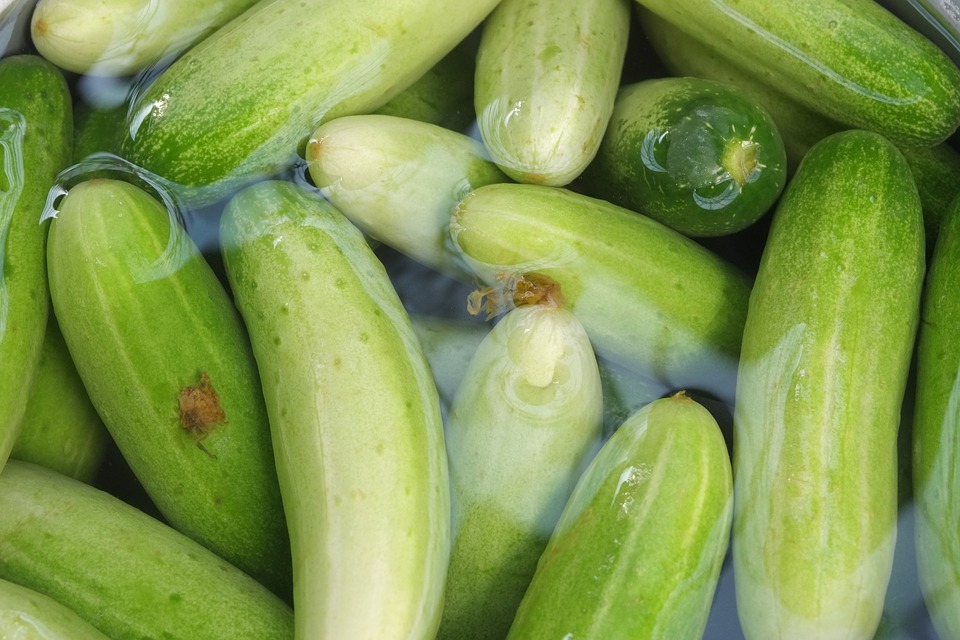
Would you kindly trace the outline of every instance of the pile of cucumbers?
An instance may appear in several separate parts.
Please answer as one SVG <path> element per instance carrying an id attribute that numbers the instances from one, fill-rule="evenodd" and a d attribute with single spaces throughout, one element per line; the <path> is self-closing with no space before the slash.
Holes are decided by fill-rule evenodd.
<path id="1" fill-rule="evenodd" d="M 202 0 L 194 2 L 39 0 L 0 3 L 0 460 L 0 638 L 84 639 L 529 640 L 958 638 L 960 634 L 960 157 L 952 137 L 960 124 L 960 71 L 948 55 L 874 0 Z M 916 607 L 903 604 L 901 581 L 917 581 Z"/>

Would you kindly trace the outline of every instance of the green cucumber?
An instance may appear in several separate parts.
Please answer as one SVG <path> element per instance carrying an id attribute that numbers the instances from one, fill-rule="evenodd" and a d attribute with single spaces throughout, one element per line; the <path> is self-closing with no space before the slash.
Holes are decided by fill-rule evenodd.
<path id="1" fill-rule="evenodd" d="M 626 85 L 619 92 L 610 122 L 596 157 L 584 175 L 585 192 L 647 215 L 688 236 L 705 237 L 732 234 L 754 223 L 770 209 L 785 185 L 787 172 L 785 149 L 778 130 L 770 115 L 758 103 L 742 95 L 734 86 L 695 77 L 653 79 Z"/>
<path id="2" fill-rule="evenodd" d="M 415 332 L 427 358 L 438 392 L 442 408 L 448 411 L 468 366 L 478 347 L 488 334 L 490 329 L 488 324 L 475 321 L 444 318 L 422 314 L 411 314 L 410 318 Z"/>
<path id="3" fill-rule="evenodd" d="M 4 638 L 12 640 L 109 640 L 106 636 L 74 612 L 51 598 L 28 588 L 0 579 L 0 628 Z"/>
<path id="4" fill-rule="evenodd" d="M 294 559 L 294 598 L 297 637 L 305 640 L 430 638 L 438 626 L 450 545 L 449 482 L 438 396 L 426 359 L 406 313 L 386 273 L 359 230 L 316 192 L 285 181 L 265 181 L 242 190 L 229 201 L 221 223 L 224 262 L 234 295 L 247 326 L 262 377 Z"/>
<path id="5" fill-rule="evenodd" d="M 559 188 L 519 184 L 493 184 L 474 189 L 458 206 L 451 224 L 452 240 L 470 267 L 491 286 L 509 289 L 519 276 L 535 274 L 557 285 L 566 303 L 584 325 L 599 355 L 674 389 L 697 388 L 732 401 L 737 359 L 750 288 L 748 277 L 694 241 L 653 220 L 607 202 Z"/>
<path id="6" fill-rule="evenodd" d="M 288 605 L 258 582 L 201 545 L 110 494 L 41 466 L 10 460 L 0 475 L 0 577 L 41 593 L 65 605 L 113 640 L 152 638 L 192 640 L 269 640 L 288 640 L 293 637 L 293 615 Z"/>
<path id="7" fill-rule="evenodd" d="M 506 313 L 477 348 L 454 398 L 445 431 L 451 478 L 454 536 L 446 587 L 446 598 L 438 638 L 453 640 L 504 639 L 561 511 L 586 463 L 599 446 L 602 429 L 602 388 L 596 357 L 583 327 L 570 311 L 551 305 L 537 304 L 518 307 Z"/>
<path id="8" fill-rule="evenodd" d="M 289 590 L 291 566 L 280 493 L 271 446 L 269 426 L 256 366 L 242 322 L 225 289 L 175 217 L 152 195 L 130 183 L 109 179 L 93 179 L 74 185 L 63 199 L 49 232 L 48 253 L 50 291 L 56 316 L 76 367 L 93 403 L 129 465 L 165 518 L 175 527 L 282 594 Z"/>
<path id="9" fill-rule="evenodd" d="M 21 422 L 41 351 L 50 306 L 45 256 L 47 224 L 40 224 L 48 190 L 59 172 L 71 161 L 72 111 L 70 92 L 63 74 L 50 63 L 37 56 L 23 55 L 0 59 L 0 362 L 6 382 L 0 385 L 0 469 L 7 459 L 21 428 Z"/>
<path id="10" fill-rule="evenodd" d="M 891 571 L 897 526 L 897 442 L 901 411 L 918 320 L 925 256 L 921 206 L 908 164 L 894 145 L 876 133 L 852 130 L 835 133 L 815 145 L 804 158 L 775 211 L 751 297 L 743 339 L 734 412 L 734 469 L 736 497 L 733 542 L 737 606 L 747 638 L 871 637 L 878 624 Z"/>
<path id="11" fill-rule="evenodd" d="M 654 401 L 633 415 L 607 441 L 577 483 L 527 589 L 507 638 L 513 640 L 600 638 L 607 640 L 651 639 L 658 640 L 695 639 L 703 635 L 729 538 L 733 497 L 730 459 L 722 433 L 710 412 L 689 397 L 680 393 Z"/>
<path id="12" fill-rule="evenodd" d="M 499 0 L 478 0 L 465 4 L 457 0 L 378 0 L 371 2 L 345 2 L 326 0 L 308 6 L 300 0 L 264 0 L 189 50 L 136 97 L 131 107 L 130 132 L 123 145 L 124 156 L 148 171 L 182 187 L 184 197 L 195 202 L 213 201 L 236 189 L 238 185 L 269 175 L 295 162 L 299 146 L 322 121 L 344 115 L 373 111 L 413 83 L 469 34 L 495 6 Z"/>
<path id="13" fill-rule="evenodd" d="M 933 147 L 921 147 L 902 145 L 898 147 L 910 166 L 918 191 L 923 209 L 925 233 L 928 249 L 932 250 L 944 219 L 948 214 L 955 198 L 960 192 L 960 152 L 947 142 Z"/>
<path id="14" fill-rule="evenodd" d="M 608 122 L 621 77 L 630 26 L 630 2 L 626 0 L 502 0 L 484 23 L 476 64 L 474 104 L 480 134 L 493 159 L 513 180 L 563 187 L 573 181 L 593 159 Z"/>
<path id="15" fill-rule="evenodd" d="M 960 370 L 960 301 L 955 294 L 957 279 L 960 275 L 960 199 L 956 199 L 947 215 L 934 248 L 926 281 L 916 363 L 917 372 L 913 424 L 913 477 L 915 513 L 915 540 L 918 575 L 927 609 L 940 637 L 946 640 L 960 638 L 960 539 L 958 535 L 958 476 L 958 438 L 960 434 L 957 381 Z"/>
<path id="16" fill-rule="evenodd" d="M 334 206 L 370 237 L 441 273 L 463 280 L 470 280 L 470 274 L 457 253 L 450 247 L 449 220 L 457 204 L 471 190 L 482 185 L 510 181 L 489 159 L 482 143 L 466 135 L 434 125 L 410 119 L 383 115 L 358 115 L 338 118 L 321 125 L 312 135 L 305 153 L 309 173 L 314 183 Z"/>
<path id="17" fill-rule="evenodd" d="M 158 4 L 140 0 L 112 0 L 108 4 L 98 0 L 38 0 L 32 14 L 30 28 L 33 45 L 42 56 L 67 71 L 94 76 L 128 76 L 177 55 L 256 3 L 257 0 L 195 0 L 188 4 L 174 3 Z"/>
<path id="18" fill-rule="evenodd" d="M 699 41 L 705 43 L 756 78 L 819 113 L 851 127 L 877 131 L 894 142 L 930 146 L 943 141 L 955 131 L 960 121 L 960 71 L 938 47 L 872 0 L 663 0 L 636 0 L 640 4 Z"/>
<path id="19" fill-rule="evenodd" d="M 119 153 L 124 133 L 124 124 L 127 108 L 125 104 L 101 108 L 93 104 L 81 101 L 74 106 L 74 155 L 76 159 L 80 160 L 94 153 L 103 152 L 115 154 Z"/>

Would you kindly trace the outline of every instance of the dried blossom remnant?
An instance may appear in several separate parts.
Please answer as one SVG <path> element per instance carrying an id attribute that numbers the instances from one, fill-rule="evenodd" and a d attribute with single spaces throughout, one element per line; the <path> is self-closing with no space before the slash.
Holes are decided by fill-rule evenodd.
<path id="1" fill-rule="evenodd" d="M 180 390 L 178 398 L 180 417 L 180 426 L 195 438 L 198 448 L 211 455 L 201 443 L 212 431 L 215 426 L 225 422 L 226 418 L 217 393 L 211 384 L 208 374 L 204 371 L 197 385 L 184 387 Z"/>
<path id="2" fill-rule="evenodd" d="M 544 305 L 554 308 L 563 306 L 564 302 L 559 284 L 546 276 L 534 273 L 520 275 L 510 274 L 497 274 L 498 286 L 487 287 L 473 291 L 468 297 L 467 306 L 468 312 L 473 316 L 485 311 L 487 320 L 515 307 L 534 305 Z"/>

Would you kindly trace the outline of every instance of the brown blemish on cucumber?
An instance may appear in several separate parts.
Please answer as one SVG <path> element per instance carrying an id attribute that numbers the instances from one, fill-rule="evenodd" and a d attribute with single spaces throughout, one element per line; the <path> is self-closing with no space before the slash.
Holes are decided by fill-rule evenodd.
<path id="1" fill-rule="evenodd" d="M 498 285 L 478 289 L 468 294 L 467 311 L 473 316 L 485 311 L 488 320 L 501 313 L 516 307 L 531 305 L 545 305 L 553 308 L 562 307 L 565 303 L 559 284 L 547 276 L 535 273 L 517 275 L 497 274 Z"/>
<path id="2" fill-rule="evenodd" d="M 197 447 L 211 457 L 216 457 L 203 446 L 202 441 L 212 432 L 216 425 L 224 423 L 226 419 L 218 394 L 211 384 L 208 372 L 203 372 L 197 385 L 184 387 L 179 391 L 178 399 L 180 418 L 180 426 L 195 439 Z"/>

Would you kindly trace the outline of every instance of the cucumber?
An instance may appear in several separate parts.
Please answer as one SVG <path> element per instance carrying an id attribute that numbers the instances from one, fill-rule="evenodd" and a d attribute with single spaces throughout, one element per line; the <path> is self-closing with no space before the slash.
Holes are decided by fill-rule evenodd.
<path id="1" fill-rule="evenodd" d="M 960 304 L 954 292 L 960 272 L 960 200 L 955 200 L 945 219 L 931 259 L 925 288 L 916 364 L 917 373 L 913 422 L 913 477 L 915 513 L 915 540 L 918 575 L 927 609 L 940 637 L 946 639 L 960 638 L 960 541 L 957 527 L 958 463 L 958 435 L 957 375 L 960 370 Z"/>
<path id="2" fill-rule="evenodd" d="M 370 237 L 443 274 L 466 281 L 472 277 L 457 253 L 450 247 L 449 220 L 458 202 L 472 189 L 483 185 L 510 181 L 489 159 L 482 143 L 466 135 L 434 125 L 410 119 L 383 115 L 358 115 L 338 118 L 323 124 L 312 135 L 305 154 L 309 173 L 314 183 L 334 206 Z"/>
<path id="3" fill-rule="evenodd" d="M 0 627 L 3 633 L 3 637 L 12 640 L 110 640 L 74 612 L 52 599 L 31 589 L 0 579 Z"/>
<path id="4" fill-rule="evenodd" d="M 74 107 L 74 155 L 76 159 L 80 160 L 94 153 L 103 152 L 118 155 L 124 134 L 124 124 L 127 108 L 125 104 L 102 108 L 87 102 L 79 101 Z"/>
<path id="5" fill-rule="evenodd" d="M 149 638 L 196 640 L 224 639 L 287 640 L 293 636 L 293 616 L 289 606 L 253 579 L 188 537 L 107 493 L 41 466 L 10 460 L 0 475 L 0 577 L 41 593 L 71 609 L 109 637 L 118 640 Z"/>
<path id="6" fill-rule="evenodd" d="M 384 269 L 357 228 L 317 193 L 289 182 L 265 181 L 242 190 L 228 202 L 221 224 L 224 261 L 233 292 L 247 326 L 262 377 L 293 552 L 296 637 L 307 640 L 431 638 L 438 626 L 450 545 L 450 507 L 449 484 L 438 395 L 426 360 L 406 313 Z"/>
<path id="7" fill-rule="evenodd" d="M 948 214 L 955 198 L 960 192 L 960 153 L 947 142 L 933 147 L 920 147 L 901 145 L 899 148 L 910 166 L 921 200 L 923 209 L 925 234 L 928 250 L 932 252 L 943 221 Z"/>
<path id="8" fill-rule="evenodd" d="M 922 215 L 916 189 L 906 160 L 890 142 L 874 132 L 852 130 L 835 133 L 815 145 L 802 161 L 775 211 L 751 297 L 743 338 L 734 414 L 734 469 L 736 501 L 734 516 L 733 551 L 738 612 L 747 638 L 871 638 L 880 618 L 892 565 L 897 526 L 897 443 L 901 409 L 916 332 L 925 259 Z"/>
<path id="9" fill-rule="evenodd" d="M 145 0 L 116 0 L 106 3 L 101 0 L 38 0 L 31 18 L 30 31 L 33 45 L 42 56 L 67 71 L 94 76 L 128 76 L 177 55 L 256 3 L 256 0 L 199 0 L 188 4 L 170 3 L 161 5 Z"/>
<path id="10" fill-rule="evenodd" d="M 692 240 L 651 219 L 604 201 L 560 188 L 520 184 L 492 184 L 474 189 L 458 206 L 451 224 L 452 239 L 469 266 L 492 287 L 508 289 L 519 280 L 516 276 L 531 275 L 557 285 L 566 304 L 583 324 L 598 354 L 673 389 L 698 388 L 732 402 L 737 359 L 750 288 L 748 277 Z"/>
<path id="11" fill-rule="evenodd" d="M 584 175 L 584 191 L 629 209 L 641 212 L 690 237 L 708 237 L 731 234 L 749 227 L 770 209 L 785 185 L 787 170 L 784 145 L 773 119 L 758 103 L 740 94 L 736 87 L 696 77 L 650 79 L 621 87 L 610 122 L 597 155 Z"/>
<path id="12" fill-rule="evenodd" d="M 490 329 L 488 324 L 476 321 L 445 318 L 418 313 L 410 315 L 411 322 L 426 357 L 436 385 L 441 403 L 441 408 L 447 412 L 466 373 L 467 368 L 478 347 L 488 334 Z"/>
<path id="13" fill-rule="evenodd" d="M 670 640 L 702 637 L 729 539 L 733 494 L 730 463 L 727 448 L 717 423 L 706 409 L 683 393 L 652 402 L 626 420 L 602 448 L 577 483 L 527 589 L 507 638 L 513 640 L 592 638 L 616 640 L 639 638 Z"/>
<path id="14" fill-rule="evenodd" d="M 41 351 L 50 306 L 45 257 L 47 225 L 40 222 L 48 190 L 58 173 L 71 159 L 72 117 L 71 97 L 65 78 L 52 64 L 37 56 L 22 55 L 0 59 L 0 359 L 6 383 L 0 385 L 0 469 L 7 459 L 21 428 L 21 422 Z"/>
<path id="15" fill-rule="evenodd" d="M 280 593 L 289 591 L 291 567 L 280 492 L 271 447 L 269 426 L 255 362 L 242 322 L 226 291 L 173 214 L 144 189 L 114 179 L 93 179 L 71 186 L 49 231 L 48 256 L 51 298 L 60 327 L 82 381 L 122 455 L 169 523 Z"/>
<path id="16" fill-rule="evenodd" d="M 502 0 L 484 23 L 476 62 L 474 104 L 479 131 L 494 160 L 513 180 L 564 187 L 579 175 L 594 157 L 611 113 L 624 62 L 630 25 L 630 0 Z"/>
<path id="17" fill-rule="evenodd" d="M 558 306 L 537 304 L 518 307 L 506 313 L 477 348 L 456 394 L 445 431 L 451 478 L 454 535 L 439 640 L 504 639 L 560 513 L 583 468 L 598 448 L 602 430 L 602 387 L 595 355 L 583 327 L 571 312 Z"/>
<path id="18" fill-rule="evenodd" d="M 380 0 L 362 3 L 327 0 L 307 6 L 300 0 L 264 0 L 189 50 L 135 98 L 131 106 L 129 133 L 123 144 L 123 156 L 151 172 L 181 186 L 184 197 L 197 203 L 219 199 L 242 184 L 270 174 L 295 162 L 298 147 L 323 120 L 377 109 L 420 77 L 470 33 L 494 7 L 499 0 L 478 0 L 465 4 L 457 0 Z"/>
<path id="19" fill-rule="evenodd" d="M 955 131 L 960 120 L 960 71 L 940 49 L 872 0 L 739 0 L 636 0 L 640 4 L 699 41 L 708 44 L 745 71 L 815 111 L 851 127 L 877 131 L 893 142 L 929 146 L 942 142 Z"/>

